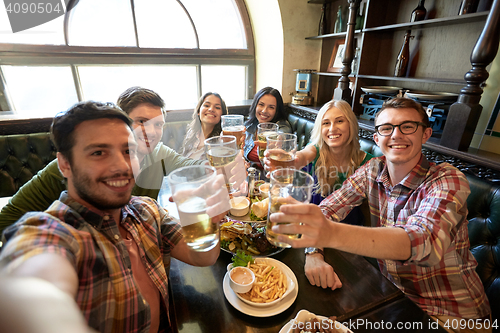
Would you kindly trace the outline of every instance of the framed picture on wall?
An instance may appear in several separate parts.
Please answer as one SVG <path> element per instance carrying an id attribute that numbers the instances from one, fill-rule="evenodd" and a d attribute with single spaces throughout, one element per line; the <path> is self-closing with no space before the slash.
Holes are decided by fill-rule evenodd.
<path id="1" fill-rule="evenodd" d="M 333 48 L 333 50 L 329 64 L 326 72 L 340 73 L 343 67 L 342 60 L 344 56 L 345 48 L 345 40 L 343 39 L 337 39 Z"/>

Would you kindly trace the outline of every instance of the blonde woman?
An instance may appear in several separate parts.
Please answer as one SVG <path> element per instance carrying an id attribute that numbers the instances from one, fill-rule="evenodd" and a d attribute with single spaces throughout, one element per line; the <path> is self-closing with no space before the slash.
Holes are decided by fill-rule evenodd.
<path id="1" fill-rule="evenodd" d="M 372 155 L 360 150 L 357 119 L 349 104 L 342 100 L 332 100 L 324 105 L 318 112 L 311 136 L 310 144 L 296 154 L 295 163 L 295 168 L 302 168 L 313 176 L 315 183 L 311 203 L 318 204 L 331 193 L 340 187 L 343 182 L 359 167 L 373 157 Z M 341 287 L 341 282 L 331 266 L 325 262 L 321 249 L 311 248 L 306 248 L 305 273 L 310 283 L 317 286 L 334 289 Z M 364 224 L 364 218 L 360 208 L 356 207 L 342 222 L 360 225 Z M 270 159 L 266 158 L 265 163 L 268 171 L 273 169 Z"/>

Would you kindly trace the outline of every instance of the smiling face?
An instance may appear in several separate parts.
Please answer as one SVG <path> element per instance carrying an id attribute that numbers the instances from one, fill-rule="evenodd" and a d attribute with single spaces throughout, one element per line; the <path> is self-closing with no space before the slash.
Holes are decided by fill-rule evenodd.
<path id="1" fill-rule="evenodd" d="M 86 203 L 102 211 L 111 211 L 122 207 L 130 200 L 132 189 L 135 183 L 133 175 L 133 167 L 138 168 L 138 160 L 136 154 L 137 145 L 131 130 L 123 121 L 116 119 L 103 119 L 84 121 L 75 127 L 74 134 L 75 143 L 72 149 L 72 162 L 68 161 L 62 154 L 58 153 L 59 168 L 68 181 L 68 194 L 80 203 Z"/>
<path id="2" fill-rule="evenodd" d="M 326 112 L 323 117 L 321 127 L 321 131 L 322 137 L 326 145 L 327 145 L 331 148 L 342 148 L 346 147 L 349 141 L 350 133 L 350 128 L 348 120 L 342 112 L 342 111 L 335 107 L 333 107 Z"/>
<path id="3" fill-rule="evenodd" d="M 386 157 L 387 163 L 399 169 L 408 172 L 417 164 L 420 158 L 422 146 L 430 137 L 432 133 L 432 129 L 419 125 L 415 133 L 406 135 L 401 133 L 400 129 L 396 127 L 391 135 L 387 136 L 382 136 L 376 133 L 374 135 L 374 140 L 380 148 Z M 422 122 L 422 117 L 417 110 L 410 108 L 387 108 L 380 113 L 376 121 L 376 126 L 386 124 L 398 125 L 406 121 Z"/>
<path id="4" fill-rule="evenodd" d="M 276 114 L 277 104 L 276 98 L 270 94 L 266 94 L 261 97 L 256 107 L 256 117 L 260 123 L 267 122 L 271 122 L 275 115 Z"/>
<path id="5" fill-rule="evenodd" d="M 140 156 L 144 156 L 152 152 L 161 139 L 163 134 L 163 129 L 165 122 L 161 108 L 148 103 L 144 103 L 137 106 L 129 113 L 129 117 L 133 120 L 133 125 L 138 145 L 138 152 Z"/>
<path id="6" fill-rule="evenodd" d="M 220 98 L 214 95 L 208 95 L 204 100 L 200 108 L 199 113 L 201 123 L 205 126 L 211 127 L 213 129 L 214 126 L 220 122 L 222 113 L 222 104 Z"/>

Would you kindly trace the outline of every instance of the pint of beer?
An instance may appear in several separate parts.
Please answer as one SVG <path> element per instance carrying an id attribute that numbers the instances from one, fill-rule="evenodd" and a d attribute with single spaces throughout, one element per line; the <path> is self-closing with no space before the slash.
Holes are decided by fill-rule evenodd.
<path id="1" fill-rule="evenodd" d="M 236 137 L 236 142 L 240 149 L 244 143 L 240 140 L 244 134 L 246 130 L 244 123 L 244 119 L 243 115 L 221 115 L 221 125 L 224 136 L 232 136 Z"/>
<path id="2" fill-rule="evenodd" d="M 297 138 L 295 134 L 283 133 L 275 133 L 267 136 L 267 146 L 266 150 L 269 150 L 269 158 L 272 165 L 272 169 L 289 168 L 294 168 L 295 155 L 297 150 Z"/>
<path id="3" fill-rule="evenodd" d="M 302 171 L 286 168 L 284 169 L 278 169 L 272 172 L 271 173 L 271 178 L 269 194 L 269 199 L 268 216 L 266 228 L 266 237 L 271 244 L 280 247 L 288 248 L 291 246 L 288 243 L 279 241 L 277 238 L 277 234 L 272 231 L 272 226 L 278 223 L 271 222 L 270 215 L 273 213 L 279 212 L 281 206 L 285 204 L 303 203 L 307 203 L 311 200 L 311 195 L 314 183 L 312 176 Z M 301 236 L 297 234 L 287 234 L 286 236 L 290 239 L 295 239 Z M 289 224 L 287 222 L 283 224 Z"/>
<path id="4" fill-rule="evenodd" d="M 226 185 L 229 192 L 230 193 L 234 192 L 235 190 L 230 182 L 231 172 L 230 164 L 234 162 L 239 151 L 237 147 L 236 138 L 233 136 L 217 136 L 205 140 L 205 153 L 211 166 L 215 167 L 223 174 L 226 181 Z"/>
<path id="5" fill-rule="evenodd" d="M 265 152 L 267 144 L 267 136 L 271 135 L 272 134 L 276 134 L 278 131 L 279 127 L 276 123 L 266 122 L 264 123 L 259 123 L 257 127 L 258 150 L 258 154 L 261 164 L 263 165 L 264 152 Z"/>
<path id="6" fill-rule="evenodd" d="M 188 246 L 194 250 L 200 252 L 205 252 L 210 250 L 215 247 L 218 243 L 219 236 L 218 223 L 212 223 L 211 218 L 207 213 L 206 199 L 214 193 L 212 186 L 216 176 L 216 168 L 205 165 L 196 165 L 180 168 L 175 170 L 167 177 L 172 193 L 173 198 L 178 210 L 182 233 Z"/>

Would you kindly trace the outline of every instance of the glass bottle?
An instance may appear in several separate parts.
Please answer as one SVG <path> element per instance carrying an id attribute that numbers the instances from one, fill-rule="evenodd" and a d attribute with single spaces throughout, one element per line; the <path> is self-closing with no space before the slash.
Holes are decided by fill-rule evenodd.
<path id="1" fill-rule="evenodd" d="M 404 43 L 401 49 L 397 58 L 397 60 L 394 72 L 394 76 L 399 77 L 404 77 L 406 74 L 408 67 L 410 53 L 409 50 L 409 39 L 414 36 L 410 36 L 410 32 L 408 30 L 405 34 L 404 39 Z"/>
<path id="2" fill-rule="evenodd" d="M 425 0 L 420 0 L 418 6 L 413 10 L 411 14 L 411 18 L 410 22 L 414 22 L 424 20 L 425 18 L 426 13 L 426 9 L 424 6 Z"/>
<path id="3" fill-rule="evenodd" d="M 325 2 L 322 7 L 322 11 L 320 20 L 319 24 L 318 35 L 323 35 L 327 33 L 327 27 L 326 8 L 327 4 Z"/>
<path id="4" fill-rule="evenodd" d="M 340 5 L 338 8 L 336 22 L 335 20 L 334 33 L 340 33 L 342 30 L 342 9 Z"/>
<path id="5" fill-rule="evenodd" d="M 359 30 L 363 28 L 364 20 L 365 3 L 363 0 L 360 4 L 358 15 L 357 14 L 356 19 L 355 30 Z"/>
<path id="6" fill-rule="evenodd" d="M 359 57 L 360 47 L 356 48 L 354 56 L 352 63 L 352 72 L 353 74 L 357 74 L 357 72 L 359 64 Z"/>
<path id="7" fill-rule="evenodd" d="M 459 10 L 458 15 L 468 14 L 471 13 L 475 13 L 477 9 L 479 2 L 479 0 L 462 0 Z"/>

